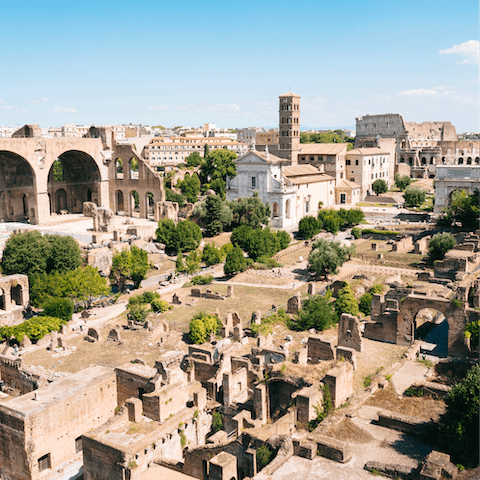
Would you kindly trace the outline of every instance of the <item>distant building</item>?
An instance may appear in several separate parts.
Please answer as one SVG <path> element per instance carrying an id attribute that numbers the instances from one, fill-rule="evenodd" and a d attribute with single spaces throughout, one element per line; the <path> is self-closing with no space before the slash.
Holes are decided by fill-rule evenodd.
<path id="1" fill-rule="evenodd" d="M 248 149 L 247 145 L 240 142 L 220 137 L 186 136 L 175 137 L 155 137 L 144 149 L 144 158 L 153 166 L 174 166 L 185 162 L 186 158 L 193 152 L 198 152 L 203 158 L 205 145 L 208 144 L 210 151 L 223 148 L 227 148 L 229 151 L 233 151 L 239 156 L 243 155 Z"/>
<path id="2" fill-rule="evenodd" d="M 279 133 L 278 129 L 271 129 L 267 131 L 256 132 L 255 138 L 255 142 L 256 146 L 261 146 L 268 145 L 270 150 L 270 146 L 278 146 L 279 142 Z"/>
<path id="3" fill-rule="evenodd" d="M 258 127 L 248 127 L 241 129 L 237 129 L 237 140 L 248 145 L 250 145 L 256 142 L 256 136 L 257 132 L 264 130 Z"/>

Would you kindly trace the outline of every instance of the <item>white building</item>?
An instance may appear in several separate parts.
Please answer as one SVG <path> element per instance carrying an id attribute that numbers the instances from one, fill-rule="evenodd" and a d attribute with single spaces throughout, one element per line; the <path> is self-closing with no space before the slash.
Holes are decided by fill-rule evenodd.
<path id="1" fill-rule="evenodd" d="M 372 184 L 378 179 L 383 179 L 389 188 L 392 183 L 389 175 L 390 165 L 390 156 L 389 152 L 377 147 L 370 148 L 358 148 L 347 152 L 345 163 L 346 180 L 347 180 L 361 187 L 360 200 L 363 200 L 368 195 L 373 193 Z"/>
<path id="2" fill-rule="evenodd" d="M 316 215 L 320 206 L 328 207 L 334 204 L 335 198 L 335 179 L 311 165 L 290 165 L 288 161 L 270 154 L 267 148 L 267 152 L 250 151 L 236 160 L 237 168 L 237 176 L 227 182 L 227 200 L 234 200 L 238 198 L 252 196 L 256 190 L 262 201 L 269 204 L 271 209 L 271 225 L 276 228 L 292 230 L 297 226 L 300 219 L 308 215 Z"/>

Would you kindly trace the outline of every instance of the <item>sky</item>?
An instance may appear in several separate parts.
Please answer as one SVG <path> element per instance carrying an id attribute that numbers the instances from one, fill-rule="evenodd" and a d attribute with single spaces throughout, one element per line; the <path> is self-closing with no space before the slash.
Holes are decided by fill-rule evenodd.
<path id="1" fill-rule="evenodd" d="M 0 125 L 35 124 L 45 127 L 66 124 L 124 124 L 199 126 L 208 122 L 227 128 L 254 126 L 273 127 L 278 124 L 278 96 L 290 90 L 301 96 L 301 123 L 303 127 L 355 127 L 355 118 L 366 114 L 401 113 L 407 121 L 451 121 L 459 132 L 480 131 L 479 106 L 479 19 L 478 2 L 471 0 L 406 0 L 399 2 L 368 0 L 343 1 L 307 0 L 296 2 L 280 0 L 205 0 L 81 1 L 23 0 L 19 2 L 0 0 Z"/>

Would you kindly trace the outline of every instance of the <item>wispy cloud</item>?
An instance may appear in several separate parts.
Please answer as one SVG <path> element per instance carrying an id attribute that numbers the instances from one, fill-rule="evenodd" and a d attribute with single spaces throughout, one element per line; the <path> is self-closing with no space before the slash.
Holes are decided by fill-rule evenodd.
<path id="1" fill-rule="evenodd" d="M 153 106 L 146 107 L 149 109 L 152 110 L 157 110 L 162 111 L 169 110 L 169 106 L 165 104 L 161 104 L 163 105 Z"/>
<path id="2" fill-rule="evenodd" d="M 470 40 L 455 46 L 445 49 L 439 51 L 440 54 L 449 54 L 458 55 L 462 57 L 466 57 L 458 64 L 478 64 L 479 60 L 480 42 L 476 40 Z"/>
<path id="3" fill-rule="evenodd" d="M 35 104 L 43 104 L 51 102 L 49 101 L 51 100 L 47 97 L 46 97 L 39 98 L 41 99 L 31 101 L 30 103 Z"/>
<path id="4" fill-rule="evenodd" d="M 398 92 L 400 95 L 415 96 L 423 97 L 426 96 L 434 96 L 438 95 L 439 91 L 432 89 L 412 89 L 410 90 L 405 90 Z"/>
<path id="5" fill-rule="evenodd" d="M 77 113 L 77 110 L 74 108 L 64 108 L 57 106 L 55 106 L 51 111 L 51 112 L 56 113 Z"/>
<path id="6" fill-rule="evenodd" d="M 1 107 L 0 105 L 0 110 L 3 111 L 9 111 L 16 110 L 18 109 L 14 107 L 9 105 L 2 105 Z"/>

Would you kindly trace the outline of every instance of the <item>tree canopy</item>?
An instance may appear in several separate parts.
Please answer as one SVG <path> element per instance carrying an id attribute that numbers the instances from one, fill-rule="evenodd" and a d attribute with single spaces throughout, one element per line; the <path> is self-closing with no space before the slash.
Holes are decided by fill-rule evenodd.
<path id="1" fill-rule="evenodd" d="M 336 314 L 340 317 L 341 314 L 346 313 L 351 315 L 358 316 L 360 312 L 359 311 L 359 306 L 356 299 L 354 294 L 348 282 L 345 287 L 339 291 L 337 298 L 335 302 L 335 308 Z"/>
<path id="2" fill-rule="evenodd" d="M 378 179 L 373 182 L 372 187 L 373 190 L 377 196 L 380 194 L 386 193 L 388 190 L 388 186 L 384 179 Z"/>
<path id="3" fill-rule="evenodd" d="M 148 260 L 148 255 L 146 251 L 133 245 L 130 250 L 125 249 L 115 254 L 112 259 L 112 264 L 110 277 L 113 283 L 117 285 L 120 291 L 124 291 L 126 283 L 129 280 L 133 281 L 135 289 L 139 288 L 141 282 L 145 277 L 150 267 L 150 263 Z"/>
<path id="4" fill-rule="evenodd" d="M 232 228 L 233 228 L 243 225 L 247 225 L 253 228 L 258 228 L 262 225 L 268 225 L 271 212 L 268 203 L 264 204 L 261 199 L 257 191 L 255 191 L 252 197 L 248 197 L 240 198 L 229 203 L 233 213 Z"/>
<path id="5" fill-rule="evenodd" d="M 397 173 L 395 176 L 395 183 L 398 188 L 402 191 L 404 191 L 411 183 L 411 179 L 408 175 L 402 176 L 401 176 Z"/>
<path id="6" fill-rule="evenodd" d="M 334 302 L 332 302 L 332 295 L 329 289 L 325 295 L 318 295 L 312 296 L 306 299 L 294 322 L 294 327 L 299 330 L 305 331 L 311 328 L 321 331 L 329 328 L 338 322 L 338 318 L 334 308 Z"/>
<path id="7" fill-rule="evenodd" d="M 187 198 L 188 202 L 192 203 L 196 203 L 198 200 L 198 196 L 200 192 L 200 181 L 197 174 L 193 173 L 192 175 L 185 175 L 184 179 L 177 183 L 176 187 L 180 189 L 183 195 Z"/>
<path id="8" fill-rule="evenodd" d="M 227 177 L 232 178 L 236 177 L 236 165 L 234 161 L 237 157 L 236 153 L 223 148 L 224 149 L 217 149 L 212 152 L 205 151 L 205 156 L 200 168 L 200 179 L 203 184 L 207 184 L 218 194 L 225 195 L 225 188 Z"/>
<path id="9" fill-rule="evenodd" d="M 308 269 L 318 275 L 322 275 L 326 278 L 331 273 L 335 273 L 340 266 L 345 262 L 351 253 L 348 247 L 341 246 L 340 242 L 334 242 L 323 239 L 319 239 L 314 242 L 312 246 L 312 250 L 309 258 Z"/>
<path id="10" fill-rule="evenodd" d="M 246 260 L 244 256 L 242 251 L 238 245 L 234 245 L 233 249 L 227 254 L 224 266 L 224 271 L 225 275 L 231 275 L 231 274 L 244 271 L 247 266 Z"/>
<path id="11" fill-rule="evenodd" d="M 447 232 L 438 233 L 433 236 L 429 244 L 429 255 L 432 261 L 438 260 L 442 260 L 447 252 L 450 250 L 456 245 L 456 241 L 453 235 Z"/>
<path id="12" fill-rule="evenodd" d="M 475 190 L 474 194 L 464 190 L 457 190 L 452 193 L 451 206 L 445 210 L 442 216 L 438 221 L 439 224 L 445 226 L 449 226 L 458 222 L 465 228 L 469 228 L 473 229 L 478 228 L 480 217 L 480 197 L 479 190 Z"/>
<path id="13" fill-rule="evenodd" d="M 200 227 L 192 221 L 188 220 L 179 221 L 177 225 L 171 219 L 161 219 L 158 223 L 158 227 L 156 231 L 156 236 L 158 241 L 164 243 L 168 249 L 179 250 L 183 252 L 194 250 L 199 246 L 202 236 Z"/>
<path id="14" fill-rule="evenodd" d="M 412 186 L 408 186 L 405 190 L 404 195 L 405 204 L 410 207 L 419 206 L 423 204 L 425 200 L 426 196 L 426 191 L 417 187 Z"/>

